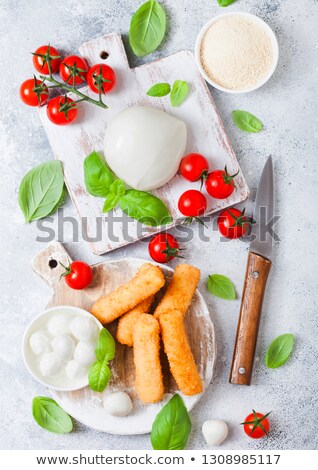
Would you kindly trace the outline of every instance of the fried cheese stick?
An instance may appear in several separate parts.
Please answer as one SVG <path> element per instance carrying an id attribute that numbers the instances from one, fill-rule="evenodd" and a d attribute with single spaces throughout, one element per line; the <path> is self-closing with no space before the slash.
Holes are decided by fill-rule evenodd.
<path id="1" fill-rule="evenodd" d="M 165 294 L 155 310 L 154 315 L 157 319 L 162 314 L 174 310 L 178 310 L 184 315 L 185 315 L 190 305 L 196 289 L 198 285 L 200 277 L 200 270 L 193 266 L 185 264 L 178 264 Z"/>
<path id="2" fill-rule="evenodd" d="M 185 395 L 190 396 L 198 394 L 203 391 L 203 384 L 195 363 L 193 356 L 186 334 L 184 323 L 184 316 L 182 312 L 175 310 L 171 310 L 170 312 L 161 314 L 159 317 L 159 321 L 161 329 L 161 335 L 164 347 L 164 349 L 168 359 L 171 372 L 181 392 Z"/>
<path id="3" fill-rule="evenodd" d="M 160 329 L 158 321 L 152 315 L 146 314 L 140 314 L 135 324 L 133 332 L 133 345 L 135 372 L 135 385 L 138 396 L 140 400 L 146 403 L 152 403 L 160 401 L 164 393 L 164 389 L 162 372 L 160 360 Z"/>
<path id="4" fill-rule="evenodd" d="M 116 336 L 119 343 L 133 347 L 133 330 L 136 322 L 140 315 L 144 313 L 149 313 L 150 306 L 153 300 L 153 295 L 148 298 L 129 311 L 122 316 L 120 318 L 118 323 L 117 334 Z"/>
<path id="5" fill-rule="evenodd" d="M 144 263 L 139 269 L 136 275 L 129 281 L 110 293 L 100 298 L 92 307 L 91 312 L 101 323 L 106 324 L 111 322 L 133 308 L 158 291 L 164 285 L 165 281 L 163 274 L 160 268 L 148 263 Z"/>

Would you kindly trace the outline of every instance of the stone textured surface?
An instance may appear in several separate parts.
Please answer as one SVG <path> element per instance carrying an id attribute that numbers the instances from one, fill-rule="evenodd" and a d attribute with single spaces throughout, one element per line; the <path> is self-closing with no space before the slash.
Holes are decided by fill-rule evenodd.
<path id="1" fill-rule="evenodd" d="M 231 431 L 222 449 L 317 448 L 317 422 L 311 418 L 316 407 L 317 373 L 316 319 L 317 305 L 315 289 L 317 283 L 316 248 L 314 241 L 317 225 L 312 213 L 317 200 L 316 150 L 317 146 L 317 36 L 318 0 L 239 0 L 228 9 L 221 9 L 215 0 L 181 1 L 161 0 L 168 12 L 170 28 L 164 45 L 149 58 L 139 60 L 129 52 L 131 67 L 184 48 L 193 49 L 196 36 L 202 25 L 215 14 L 232 11 L 244 11 L 256 14 L 268 22 L 277 34 L 280 48 L 280 58 L 276 74 L 262 89 L 248 95 L 230 95 L 211 90 L 249 186 L 255 187 L 267 156 L 272 153 L 275 163 L 277 212 L 281 217 L 277 229 L 280 239 L 275 245 L 274 262 L 265 299 L 252 386 L 248 388 L 229 385 L 228 379 L 245 268 L 248 245 L 238 241 L 223 243 L 209 223 L 208 241 L 201 241 L 196 227 L 192 241 L 188 243 L 187 260 L 202 269 L 201 290 L 210 308 L 218 339 L 218 359 L 214 380 L 201 402 L 192 412 L 193 429 L 188 449 L 206 449 L 200 427 L 206 419 L 225 419 Z M 122 32 L 126 43 L 130 18 L 138 3 L 127 0 L 97 0 L 52 2 L 48 0 L 2 0 L 0 4 L 1 44 L 1 120 L 0 124 L 1 166 L 1 238 L 0 253 L 2 264 L 0 322 L 0 448 L 8 449 L 150 449 L 149 436 L 123 437 L 99 433 L 77 424 L 74 433 L 64 436 L 52 435 L 39 428 L 32 420 L 30 406 L 33 396 L 48 393 L 27 374 L 22 361 L 20 348 L 23 331 L 30 319 L 44 308 L 50 296 L 50 289 L 30 270 L 30 260 L 42 246 L 36 239 L 38 232 L 36 224 L 25 225 L 17 203 L 18 185 L 25 172 L 37 164 L 52 158 L 51 150 L 35 111 L 22 105 L 17 96 L 18 84 L 33 74 L 29 52 L 49 41 L 65 53 L 73 53 L 79 44 L 92 38 L 112 31 Z M 267 346 L 275 336 L 289 331 L 296 335 L 295 351 L 289 363 L 277 370 L 266 370 L 262 359 Z M 247 439 L 238 425 L 252 408 L 265 412 L 271 411 L 272 430 L 267 440 L 254 441 Z M 205 285 L 207 274 L 221 273 L 229 276 L 237 287 L 238 301 L 228 302 L 210 296 Z M 232 109 L 246 109 L 260 117 L 266 126 L 259 135 L 245 134 L 234 127 L 230 115 Z M 66 224 L 65 233 L 60 235 L 73 257 L 79 257 L 89 262 L 98 262 L 98 257 L 92 255 L 85 241 L 72 242 L 71 226 Z M 147 244 L 139 243 L 108 255 L 107 259 L 130 256 L 147 258 Z M 70 200 L 65 207 L 65 215 L 76 216 Z"/>

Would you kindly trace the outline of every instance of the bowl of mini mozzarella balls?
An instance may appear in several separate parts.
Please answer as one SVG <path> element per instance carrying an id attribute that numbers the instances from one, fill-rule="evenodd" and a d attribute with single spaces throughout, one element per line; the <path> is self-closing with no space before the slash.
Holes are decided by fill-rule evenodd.
<path id="1" fill-rule="evenodd" d="M 95 351 L 100 331 L 104 326 L 90 313 L 80 308 L 71 306 L 57 306 L 46 310 L 31 321 L 25 331 L 22 344 L 22 352 L 25 365 L 32 376 L 40 383 L 52 389 L 62 391 L 73 391 L 86 387 L 88 383 L 88 371 L 90 367 L 96 360 Z"/>

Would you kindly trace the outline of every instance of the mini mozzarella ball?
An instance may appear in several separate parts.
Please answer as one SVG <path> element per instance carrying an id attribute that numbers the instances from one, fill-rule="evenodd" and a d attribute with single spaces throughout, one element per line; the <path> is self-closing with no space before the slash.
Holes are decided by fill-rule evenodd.
<path id="1" fill-rule="evenodd" d="M 41 359 L 40 364 L 40 370 L 43 376 L 45 377 L 49 377 L 55 375 L 56 375 L 61 371 L 62 367 L 62 362 L 59 358 L 55 353 L 56 352 L 47 352 L 49 353 L 45 353 Z"/>
<path id="2" fill-rule="evenodd" d="M 66 361 L 70 360 L 73 356 L 75 347 L 75 343 L 70 335 L 65 334 L 63 335 L 59 335 L 54 337 L 51 342 L 52 349 L 61 360 Z"/>
<path id="3" fill-rule="evenodd" d="M 41 330 L 39 330 L 31 335 L 29 342 L 32 351 L 36 356 L 42 355 L 50 349 L 50 341 L 48 336 L 46 332 Z"/>
<path id="4" fill-rule="evenodd" d="M 97 338 L 98 330 L 97 325 L 94 320 L 88 317 L 80 316 L 76 316 L 72 321 L 70 325 L 70 329 L 73 336 L 79 340 L 84 341 L 91 341 Z"/>
<path id="5" fill-rule="evenodd" d="M 61 314 L 53 317 L 49 320 L 48 325 L 48 330 L 51 335 L 54 336 L 65 334 L 69 333 L 69 319 L 70 318 L 65 315 Z"/>
<path id="6" fill-rule="evenodd" d="M 217 446 L 221 444 L 226 438 L 228 434 L 228 426 L 224 421 L 220 420 L 208 420 L 204 422 L 202 428 L 202 432 L 208 446 Z"/>
<path id="7" fill-rule="evenodd" d="M 78 362 L 73 359 L 68 362 L 67 363 L 65 368 L 66 374 L 72 380 L 81 378 L 87 373 L 87 369 L 81 366 Z"/>
<path id="8" fill-rule="evenodd" d="M 132 402 L 130 397 L 127 393 L 120 391 L 107 395 L 104 399 L 104 407 L 110 415 L 118 417 L 122 417 L 127 416 L 131 412 L 132 408 Z"/>
<path id="9" fill-rule="evenodd" d="M 74 358 L 81 366 L 86 367 L 90 366 L 90 365 L 96 361 L 95 349 L 95 345 L 91 343 L 88 343 L 83 341 L 79 341 L 75 348 L 74 354 Z"/>

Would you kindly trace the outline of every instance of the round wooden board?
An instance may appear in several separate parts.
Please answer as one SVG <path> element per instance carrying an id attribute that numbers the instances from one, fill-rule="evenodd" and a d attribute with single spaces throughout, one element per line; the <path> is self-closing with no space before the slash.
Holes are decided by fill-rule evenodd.
<path id="1" fill-rule="evenodd" d="M 183 398 L 188 410 L 192 409 L 201 398 L 204 393 L 191 397 L 187 397 L 180 393 L 170 373 L 166 357 L 162 352 L 162 363 L 166 394 L 162 402 L 155 404 L 144 404 L 139 401 L 134 388 L 134 372 L 133 353 L 131 348 L 116 343 L 116 357 L 111 363 L 112 376 L 110 384 L 102 394 L 91 391 L 89 387 L 73 392 L 63 392 L 50 390 L 53 397 L 70 415 L 80 422 L 94 429 L 112 434 L 133 435 L 149 433 L 156 415 L 162 407 L 175 392 L 179 393 Z M 49 268 L 49 261 L 53 259 L 65 263 L 69 257 L 63 247 L 59 243 L 54 243 L 38 254 L 33 263 L 34 270 L 48 281 L 55 292 L 49 306 L 62 305 L 74 305 L 89 310 L 94 301 L 104 294 L 113 290 L 133 277 L 140 266 L 147 261 L 140 259 L 121 259 L 109 262 L 104 262 L 94 266 L 94 284 L 84 291 L 75 291 L 68 288 L 65 283 L 58 282 L 60 271 L 59 265 L 54 269 Z M 212 379 L 216 353 L 216 345 L 213 325 L 211 321 L 208 309 L 200 293 L 196 291 L 194 298 L 185 319 L 186 330 L 193 354 L 206 390 Z M 128 417 L 115 417 L 108 414 L 103 406 L 103 400 L 109 393 L 120 390 L 127 392 L 133 401 L 133 410 Z M 160 265 L 168 283 L 173 273 L 171 268 Z M 106 326 L 115 337 L 117 322 Z M 164 292 L 165 287 L 157 294 L 154 305 L 159 301 Z"/>

